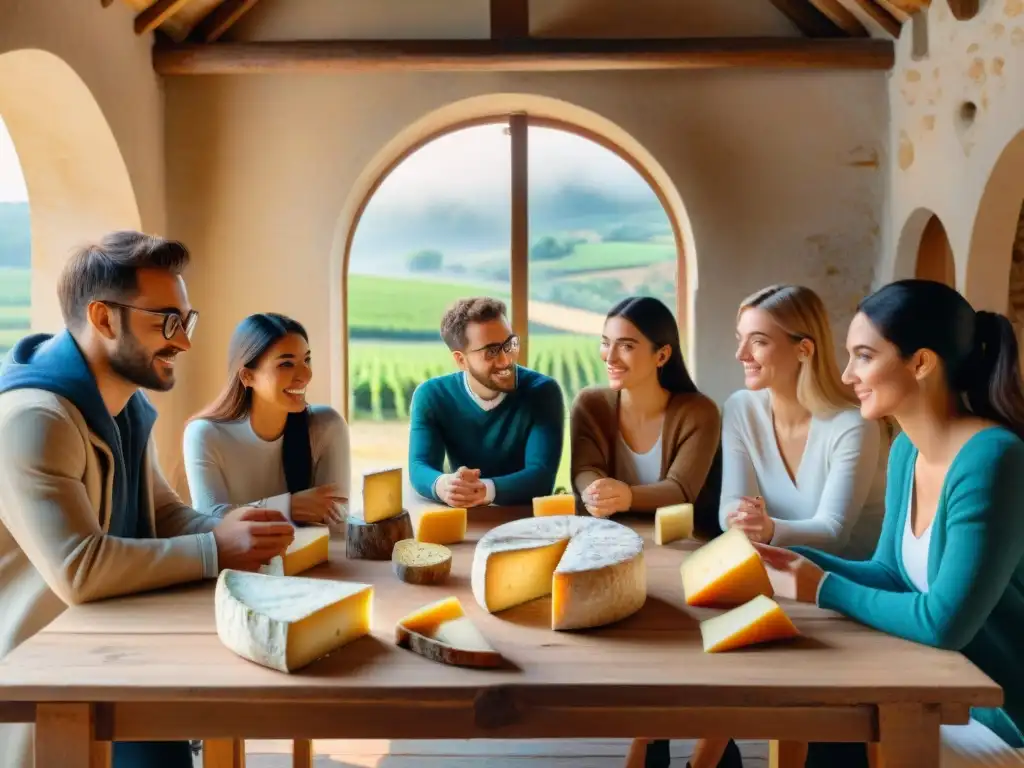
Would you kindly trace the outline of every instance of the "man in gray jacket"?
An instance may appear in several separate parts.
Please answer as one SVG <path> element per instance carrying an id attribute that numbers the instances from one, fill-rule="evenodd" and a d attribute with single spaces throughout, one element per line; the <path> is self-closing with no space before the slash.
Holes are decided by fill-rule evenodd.
<path id="1" fill-rule="evenodd" d="M 183 244 L 134 232 L 116 232 L 76 252 L 65 265 L 57 288 L 66 329 L 57 335 L 36 334 L 17 342 L 0 369 L 0 586 L 0 658 L 40 630 L 70 605 L 214 577 L 224 568 L 255 570 L 290 545 L 294 529 L 279 512 L 243 507 L 222 520 L 200 514 L 182 503 L 161 474 L 151 437 L 156 412 L 140 388 L 167 391 L 173 386 L 176 357 L 189 349 L 198 314 L 190 306 L 182 275 L 190 257 Z M 190 768 L 189 743 L 115 743 L 112 754 L 114 767 Z M 33 764 L 30 726 L 0 726 L 0 765 L 25 768 Z"/>

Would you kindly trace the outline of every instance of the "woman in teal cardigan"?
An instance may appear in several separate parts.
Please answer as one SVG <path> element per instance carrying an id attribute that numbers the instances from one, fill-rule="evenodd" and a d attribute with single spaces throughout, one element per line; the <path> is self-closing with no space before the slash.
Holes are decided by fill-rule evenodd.
<path id="1" fill-rule="evenodd" d="M 973 309 L 958 292 L 936 281 L 908 280 L 889 284 L 862 301 L 848 332 L 849 363 L 843 379 L 855 388 L 865 419 L 895 418 L 902 432 L 892 446 L 888 467 L 885 517 L 879 543 L 871 560 L 857 562 L 799 546 L 788 550 L 758 544 L 768 568 L 792 577 L 772 580 L 792 587 L 776 594 L 834 610 L 880 631 L 934 647 L 960 651 L 1005 690 L 1003 709 L 973 709 L 969 725 L 942 726 L 942 766 L 1024 766 L 1024 684 L 1024 403 L 1015 333 L 1005 316 Z M 867 766 L 865 745 L 811 744 L 806 766 Z"/>

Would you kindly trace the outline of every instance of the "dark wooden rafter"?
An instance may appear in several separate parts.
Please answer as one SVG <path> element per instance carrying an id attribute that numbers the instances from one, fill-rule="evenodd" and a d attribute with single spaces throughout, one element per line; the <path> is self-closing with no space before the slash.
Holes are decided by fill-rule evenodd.
<path id="1" fill-rule="evenodd" d="M 537 72 L 623 70 L 746 68 L 889 70 L 894 64 L 893 42 L 873 39 L 741 38 L 643 39 L 559 39 L 493 40 L 313 41 L 156 45 L 153 50 L 154 69 L 162 75 L 236 74 L 276 72 L 397 71 L 530 71 Z"/>
<path id="2" fill-rule="evenodd" d="M 896 38 L 900 37 L 901 23 L 875 0 L 842 0 L 843 6 L 856 16 L 856 9 L 860 10 L 864 15 L 881 28 L 891 37 Z"/>
<path id="3" fill-rule="evenodd" d="M 197 25 L 191 36 L 195 42 L 213 43 L 218 40 L 249 11 L 256 5 L 259 0 L 226 0 L 217 6 Z"/>
<path id="4" fill-rule="evenodd" d="M 773 6 L 791 21 L 804 36 L 814 38 L 830 38 L 843 37 L 848 34 L 807 0 L 770 0 Z"/>
<path id="5" fill-rule="evenodd" d="M 852 12 L 839 0 L 810 0 L 817 9 L 851 37 L 867 37 L 869 33 Z"/>
<path id="6" fill-rule="evenodd" d="M 490 0 L 490 38 L 495 39 L 520 39 L 529 37 L 529 0 Z"/>
<path id="7" fill-rule="evenodd" d="M 135 19 L 134 26 L 137 35 L 141 35 L 154 30 L 181 10 L 190 0 L 157 0 L 153 4 L 138 14 Z"/>

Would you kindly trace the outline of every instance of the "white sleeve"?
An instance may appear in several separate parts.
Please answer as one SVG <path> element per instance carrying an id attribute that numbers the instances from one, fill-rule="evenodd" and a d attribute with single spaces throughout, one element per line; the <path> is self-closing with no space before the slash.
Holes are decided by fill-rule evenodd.
<path id="1" fill-rule="evenodd" d="M 774 520 L 775 530 L 771 545 L 783 547 L 802 545 L 837 554 L 847 545 L 872 487 L 879 457 L 882 437 L 880 425 L 874 421 L 866 421 L 857 415 L 857 421 L 840 432 L 830 447 L 830 453 L 827 458 L 828 472 L 814 516 L 804 520 Z"/>
<path id="2" fill-rule="evenodd" d="M 719 521 L 723 531 L 727 529 L 727 515 L 737 507 L 742 496 L 759 496 L 759 488 L 755 471 L 743 433 L 751 428 L 749 422 L 750 414 L 746 411 L 744 401 L 733 396 L 723 405 L 722 438 L 722 485 L 720 499 Z"/>

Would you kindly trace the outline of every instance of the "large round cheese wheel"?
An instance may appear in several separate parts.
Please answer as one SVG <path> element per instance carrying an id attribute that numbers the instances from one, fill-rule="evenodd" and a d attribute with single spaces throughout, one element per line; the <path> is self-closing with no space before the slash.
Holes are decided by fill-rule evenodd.
<path id="1" fill-rule="evenodd" d="M 609 519 L 577 516 L 527 517 L 501 525 L 486 533 L 477 544 L 472 567 L 471 581 L 474 598 L 487 612 L 495 613 L 546 595 L 552 595 L 552 628 L 559 630 L 593 627 L 615 622 L 634 613 L 642 607 L 646 599 L 646 577 L 642 538 L 630 528 Z"/>

